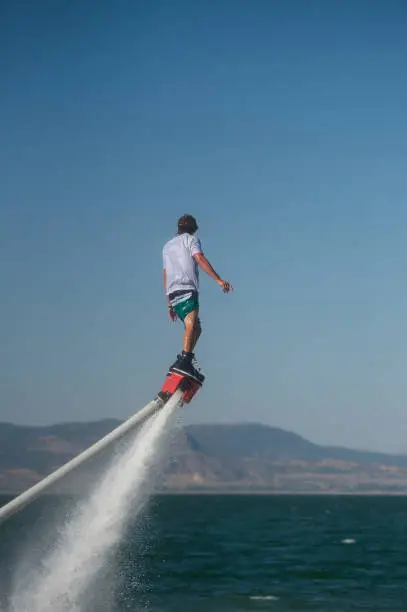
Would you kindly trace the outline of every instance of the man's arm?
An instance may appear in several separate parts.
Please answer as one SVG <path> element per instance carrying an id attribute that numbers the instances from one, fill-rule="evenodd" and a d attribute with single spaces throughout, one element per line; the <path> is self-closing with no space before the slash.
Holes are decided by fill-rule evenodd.
<path id="1" fill-rule="evenodd" d="M 225 281 L 220 277 L 206 258 L 203 253 L 198 253 L 193 256 L 195 260 L 202 269 L 212 278 L 213 278 L 222 289 L 226 293 L 234 289 L 229 282 Z"/>
<path id="2" fill-rule="evenodd" d="M 171 305 L 169 297 L 166 293 L 167 287 L 166 269 L 164 268 L 163 272 L 164 292 L 166 296 L 167 300 L 169 315 L 171 320 L 174 321 L 176 320 L 177 316 Z"/>
<path id="3" fill-rule="evenodd" d="M 163 274 L 164 290 L 165 296 L 166 294 L 168 306 L 170 306 L 170 302 L 169 297 L 166 293 L 167 285 L 166 270 L 164 267 Z"/>

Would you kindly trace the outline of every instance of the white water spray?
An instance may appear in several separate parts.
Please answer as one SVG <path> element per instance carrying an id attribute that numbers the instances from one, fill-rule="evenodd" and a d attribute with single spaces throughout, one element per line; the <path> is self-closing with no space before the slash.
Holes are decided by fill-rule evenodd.
<path id="1" fill-rule="evenodd" d="M 86 592 L 104 565 L 111 551 L 119 542 L 130 517 L 134 517 L 141 512 L 153 491 L 158 464 L 167 451 L 170 438 L 171 422 L 176 410 L 179 398 L 175 397 L 169 400 L 165 407 L 147 421 L 127 449 L 115 459 L 105 475 L 87 499 L 81 503 L 74 516 L 64 528 L 60 541 L 35 576 L 23 585 L 18 584 L 9 609 L 13 612 L 85 612 L 91 608 L 91 602 L 87 602 Z"/>

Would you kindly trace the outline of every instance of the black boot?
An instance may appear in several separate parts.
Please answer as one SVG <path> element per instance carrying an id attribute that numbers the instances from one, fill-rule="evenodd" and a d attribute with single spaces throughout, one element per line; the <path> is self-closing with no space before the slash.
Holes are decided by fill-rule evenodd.
<path id="1" fill-rule="evenodd" d="M 199 382 L 202 383 L 204 379 L 204 375 L 197 370 L 192 364 L 192 360 L 194 357 L 194 353 L 187 353 L 183 351 L 182 354 L 177 356 L 177 359 L 174 363 L 169 369 L 171 371 L 177 372 L 185 375 L 189 377 L 193 378 Z"/>

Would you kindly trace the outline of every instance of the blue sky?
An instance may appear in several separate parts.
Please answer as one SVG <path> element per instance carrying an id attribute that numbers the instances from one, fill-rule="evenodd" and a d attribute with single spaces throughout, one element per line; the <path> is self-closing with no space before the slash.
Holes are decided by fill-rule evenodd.
<path id="1" fill-rule="evenodd" d="M 235 285 L 234 295 L 224 296 L 212 280 L 202 275 L 201 314 L 204 331 L 196 352 L 207 378 L 206 386 L 185 412 L 185 422 L 258 421 L 290 429 L 318 442 L 387 450 L 407 450 L 407 375 L 406 205 L 407 181 L 407 10 L 404 1 L 265 1 L 122 1 L 14 3 L 9 0 L 0 7 L 0 282 L 0 420 L 33 424 L 127 416 L 147 403 L 162 384 L 166 368 L 181 347 L 182 327 L 169 324 L 162 287 L 161 246 L 174 234 L 177 218 L 187 211 L 197 216 L 204 252 L 218 271 Z"/>

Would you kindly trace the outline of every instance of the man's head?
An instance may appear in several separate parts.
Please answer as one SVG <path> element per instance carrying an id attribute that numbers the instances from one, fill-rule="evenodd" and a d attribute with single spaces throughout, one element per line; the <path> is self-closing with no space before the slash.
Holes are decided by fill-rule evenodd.
<path id="1" fill-rule="evenodd" d="M 197 223 L 195 219 L 192 215 L 184 214 L 178 221 L 178 234 L 188 233 L 193 235 L 197 231 L 198 227 Z"/>

